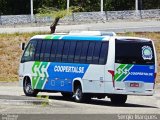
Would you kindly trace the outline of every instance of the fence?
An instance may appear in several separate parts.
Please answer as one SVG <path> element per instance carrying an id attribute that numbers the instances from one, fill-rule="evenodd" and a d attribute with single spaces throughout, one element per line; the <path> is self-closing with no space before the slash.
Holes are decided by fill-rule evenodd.
<path id="1" fill-rule="evenodd" d="M 90 22 L 97 21 L 95 22 L 101 21 L 105 22 L 105 21 L 121 19 L 125 19 L 132 20 L 154 18 L 160 19 L 160 9 L 155 9 L 151 10 L 146 10 L 136 11 L 132 10 L 128 11 L 113 11 L 95 12 L 79 12 L 73 13 L 69 16 L 67 16 L 60 20 L 60 23 L 65 24 L 63 23 L 68 24 L 77 23 L 86 22 Z M 8 25 L 23 24 L 27 24 L 32 22 L 35 23 L 48 23 L 53 22 L 53 18 L 49 17 L 37 17 L 35 14 L 33 21 L 31 21 L 31 16 L 29 15 L 7 15 L 3 16 L 0 16 L 0 25 Z"/>

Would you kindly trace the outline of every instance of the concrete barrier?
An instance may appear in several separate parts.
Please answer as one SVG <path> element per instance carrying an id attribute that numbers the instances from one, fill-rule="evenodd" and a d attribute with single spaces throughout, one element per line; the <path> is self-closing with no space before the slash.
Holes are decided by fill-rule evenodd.
<path id="1" fill-rule="evenodd" d="M 82 23 L 99 22 L 99 21 L 102 22 L 113 20 L 129 20 L 146 19 L 160 19 L 160 9 L 154 9 L 152 10 L 142 10 L 138 11 L 138 12 L 133 10 L 123 11 L 113 11 L 95 12 L 79 12 L 73 13 L 69 16 L 63 17 L 65 18 L 60 19 L 59 23 L 64 24 L 77 24 Z M 48 23 L 53 22 L 53 18 L 48 16 L 49 17 L 39 17 L 35 15 L 33 21 L 31 21 L 31 16 L 29 15 L 6 15 L 4 16 L 0 16 L 0 25 L 13 25 L 20 24 L 35 23 Z"/>

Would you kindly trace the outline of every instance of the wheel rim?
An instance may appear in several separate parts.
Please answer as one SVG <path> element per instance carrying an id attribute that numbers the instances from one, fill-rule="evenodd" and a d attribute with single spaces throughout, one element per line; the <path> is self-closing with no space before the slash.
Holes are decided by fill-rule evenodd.
<path id="1" fill-rule="evenodd" d="M 76 100 L 80 100 L 82 96 L 82 93 L 81 89 L 77 89 L 75 95 Z"/>
<path id="2" fill-rule="evenodd" d="M 29 94 L 32 94 L 33 93 L 33 89 L 32 88 L 31 83 L 26 83 L 25 87 L 25 91 Z"/>

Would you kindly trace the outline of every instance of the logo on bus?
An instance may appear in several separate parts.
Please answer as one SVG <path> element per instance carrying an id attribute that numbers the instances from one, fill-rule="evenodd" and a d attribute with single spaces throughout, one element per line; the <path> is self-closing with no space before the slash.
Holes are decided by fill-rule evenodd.
<path id="1" fill-rule="evenodd" d="M 80 67 L 68 66 L 60 66 L 56 65 L 54 68 L 54 72 L 59 72 L 72 73 L 85 73 L 84 67 Z"/>
<path id="2" fill-rule="evenodd" d="M 142 49 L 142 56 L 144 60 L 151 60 L 153 56 L 152 54 L 152 50 L 150 46 L 143 46 Z"/>

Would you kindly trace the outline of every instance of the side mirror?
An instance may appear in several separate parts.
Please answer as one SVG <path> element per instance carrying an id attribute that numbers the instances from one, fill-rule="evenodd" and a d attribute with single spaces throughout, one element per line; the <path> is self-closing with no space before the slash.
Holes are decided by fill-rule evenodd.
<path id="1" fill-rule="evenodd" d="M 25 48 L 25 43 L 21 43 L 21 50 L 24 50 Z"/>

